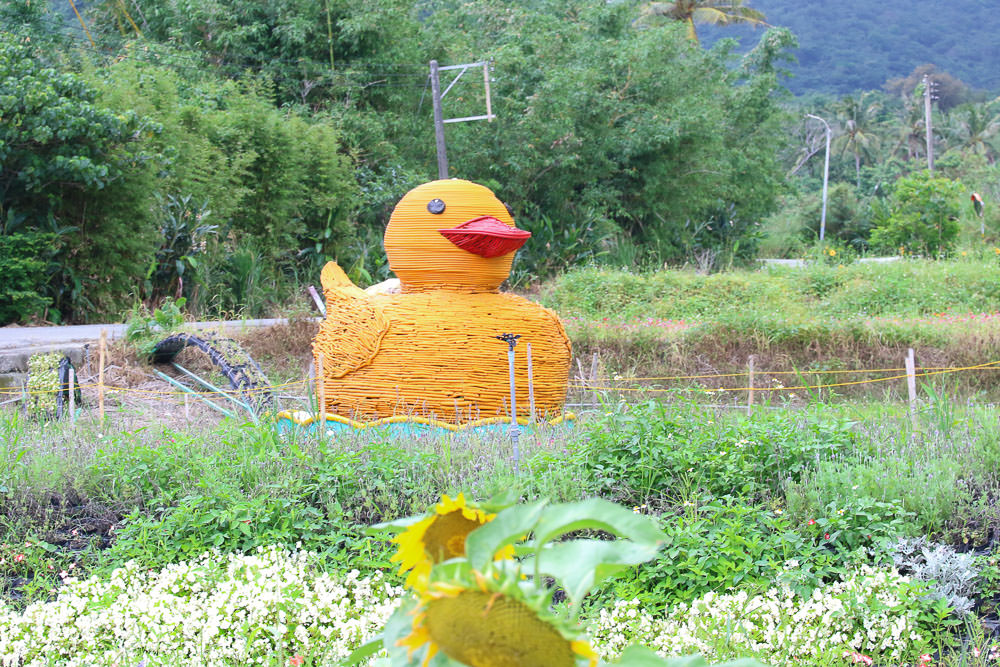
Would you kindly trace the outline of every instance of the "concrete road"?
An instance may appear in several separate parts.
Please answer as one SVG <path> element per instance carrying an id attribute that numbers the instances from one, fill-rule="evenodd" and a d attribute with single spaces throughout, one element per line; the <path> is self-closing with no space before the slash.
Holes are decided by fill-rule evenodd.
<path id="1" fill-rule="evenodd" d="M 86 345 L 95 345 L 99 341 L 102 330 L 106 330 L 109 340 L 120 339 L 125 335 L 126 324 L 95 324 L 84 325 L 45 327 L 0 327 L 0 374 L 22 372 L 27 369 L 27 360 L 32 354 L 59 351 L 66 353 L 75 363 L 79 363 Z M 249 328 L 264 327 L 288 323 L 286 318 L 186 323 L 186 328 L 233 333 Z"/>

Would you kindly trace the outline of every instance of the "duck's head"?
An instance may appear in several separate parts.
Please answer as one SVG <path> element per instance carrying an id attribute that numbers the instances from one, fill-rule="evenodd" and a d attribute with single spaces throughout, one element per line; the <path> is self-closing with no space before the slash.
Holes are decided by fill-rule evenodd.
<path id="1" fill-rule="evenodd" d="M 531 236 L 530 232 L 517 229 L 508 208 L 486 187 L 459 178 L 425 183 L 407 193 L 394 209 L 384 235 L 384 244 L 390 267 L 400 280 L 404 289 L 427 289 L 446 287 L 480 290 L 496 290 L 509 274 L 515 252 Z"/>

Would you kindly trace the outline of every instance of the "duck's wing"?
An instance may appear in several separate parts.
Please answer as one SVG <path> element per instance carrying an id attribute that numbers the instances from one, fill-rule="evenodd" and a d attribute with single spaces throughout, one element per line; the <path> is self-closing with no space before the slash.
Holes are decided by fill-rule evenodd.
<path id="1" fill-rule="evenodd" d="M 373 298 L 353 284 L 341 268 L 334 262 L 328 262 L 321 273 L 321 281 L 326 302 L 326 316 L 313 343 L 314 355 L 322 358 L 325 378 L 340 378 L 370 363 L 379 351 L 382 340 L 389 329 L 389 322 L 382 309 Z"/>

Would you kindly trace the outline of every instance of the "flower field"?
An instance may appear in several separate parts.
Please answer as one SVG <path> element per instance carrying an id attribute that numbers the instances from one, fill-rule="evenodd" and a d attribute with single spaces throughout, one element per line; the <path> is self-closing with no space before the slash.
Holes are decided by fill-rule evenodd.
<path id="1" fill-rule="evenodd" d="M 36 601 L 20 612 L 0 611 L 0 640 L 4 648 L 2 666 L 143 664 L 148 665 L 202 664 L 209 665 L 288 663 L 309 654 L 311 664 L 336 664 L 379 630 L 399 602 L 402 590 L 390 584 L 377 572 L 362 578 L 356 569 L 341 575 L 317 571 L 309 552 L 262 546 L 248 554 L 208 552 L 196 559 L 149 571 L 131 560 L 105 578 L 64 576 L 58 597 L 52 601 Z"/>

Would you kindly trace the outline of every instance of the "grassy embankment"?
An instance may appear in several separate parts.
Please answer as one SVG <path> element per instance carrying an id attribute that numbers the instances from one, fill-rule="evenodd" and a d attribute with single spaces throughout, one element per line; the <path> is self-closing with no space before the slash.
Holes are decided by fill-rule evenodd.
<path id="1" fill-rule="evenodd" d="M 833 370 L 902 368 L 907 348 L 914 347 L 917 367 L 966 367 L 1000 361 L 1000 263 L 994 261 L 934 261 L 908 260 L 881 264 L 859 263 L 842 266 L 821 264 L 702 275 L 680 270 L 641 274 L 596 267 L 574 270 L 545 285 L 539 296 L 542 303 L 555 309 L 565 320 L 577 353 L 586 357 L 597 351 L 608 374 L 644 377 L 742 372 L 753 354 L 757 370 L 801 371 L 803 377 L 759 375 L 758 386 L 837 383 L 899 374 L 828 373 Z M 990 390 L 996 370 L 938 375 L 926 378 L 955 390 L 971 391 Z M 704 387 L 744 387 L 745 377 L 704 379 Z M 897 394 L 904 384 L 896 382 L 860 386 L 869 392 Z M 847 394 L 856 390 L 844 386 L 836 390 Z"/>

